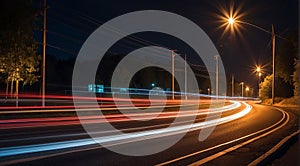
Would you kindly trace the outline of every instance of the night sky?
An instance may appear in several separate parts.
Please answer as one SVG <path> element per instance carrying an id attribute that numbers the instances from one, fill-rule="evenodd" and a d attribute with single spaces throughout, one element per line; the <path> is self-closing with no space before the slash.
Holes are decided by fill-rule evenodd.
<path id="1" fill-rule="evenodd" d="M 162 10 L 172 12 L 178 14 L 187 18 L 199 25 L 208 35 L 214 43 L 222 59 L 227 75 L 234 74 L 238 82 L 244 81 L 252 85 L 256 83 L 255 79 L 255 75 L 251 74 L 252 67 L 257 64 L 268 65 L 271 60 L 271 35 L 267 33 L 247 25 L 243 25 L 240 30 L 242 35 L 233 35 L 228 32 L 221 36 L 225 28 L 220 28 L 220 20 L 216 15 L 222 15 L 220 9 L 223 8 L 229 11 L 230 4 L 234 4 L 235 9 L 239 9 L 243 15 L 242 20 L 252 23 L 270 31 L 273 23 L 275 28 L 275 33 L 281 36 L 286 36 L 294 30 L 298 28 L 299 13 L 298 12 L 299 4 L 298 0 L 246 0 L 240 1 L 218 0 L 205 0 L 183 1 L 176 0 L 152 1 L 143 2 L 139 1 L 120 1 L 112 0 L 108 1 L 90 0 L 83 1 L 63 0 L 48 0 L 47 21 L 47 41 L 48 45 L 47 49 L 47 53 L 63 59 L 72 58 L 76 56 L 81 46 L 89 35 L 102 24 L 109 20 L 126 13 L 141 10 Z M 177 50 L 177 53 L 188 56 L 188 62 L 191 64 L 201 64 L 201 61 L 193 60 L 196 56 L 191 48 L 178 39 L 161 34 L 156 34 L 146 33 L 134 35 L 144 40 L 149 44 L 150 42 L 158 45 Z M 125 40 L 117 43 L 110 51 L 117 54 L 126 54 L 139 47 L 146 46 L 141 43 L 135 43 L 129 40 Z M 277 39 L 277 51 L 280 44 L 282 39 Z M 267 66 L 266 72 L 271 72 L 271 66 Z"/>

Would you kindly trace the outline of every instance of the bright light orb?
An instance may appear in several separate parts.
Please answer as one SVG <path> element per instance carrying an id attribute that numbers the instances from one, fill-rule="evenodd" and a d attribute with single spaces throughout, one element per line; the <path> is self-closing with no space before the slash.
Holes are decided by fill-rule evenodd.
<path id="1" fill-rule="evenodd" d="M 248 87 L 247 86 L 245 90 L 248 91 L 251 89 Z"/>
<path id="2" fill-rule="evenodd" d="M 260 71 L 258 75 L 260 78 L 262 75 L 262 73 Z"/>
<path id="3" fill-rule="evenodd" d="M 229 17 L 231 18 L 228 18 L 228 24 L 232 25 L 232 23 L 233 25 L 235 21 L 233 17 Z"/>
<path id="4" fill-rule="evenodd" d="M 260 66 L 259 68 L 258 66 L 256 69 L 257 72 L 260 72 L 261 70 Z"/>

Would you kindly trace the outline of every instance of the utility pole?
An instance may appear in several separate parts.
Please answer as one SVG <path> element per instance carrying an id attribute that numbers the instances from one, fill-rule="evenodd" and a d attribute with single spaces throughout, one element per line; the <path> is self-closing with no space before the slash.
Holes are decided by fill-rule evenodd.
<path id="1" fill-rule="evenodd" d="M 261 77 L 262 73 L 260 71 L 258 74 L 258 87 L 257 96 L 259 99 L 259 93 L 260 87 Z"/>
<path id="2" fill-rule="evenodd" d="M 184 69 L 185 73 L 185 100 L 187 100 L 187 65 L 186 54 L 185 56 L 185 71 Z"/>
<path id="3" fill-rule="evenodd" d="M 243 95 L 244 88 L 244 82 L 241 82 L 241 88 L 242 86 L 241 90 L 241 94 L 243 98 L 244 94 Z"/>
<path id="4" fill-rule="evenodd" d="M 232 98 L 234 95 L 234 75 L 232 73 Z"/>
<path id="5" fill-rule="evenodd" d="M 175 53 L 174 55 L 174 50 L 171 50 L 172 64 L 172 100 L 176 99 L 175 98 L 174 93 L 174 81 L 175 83 L 174 76 L 174 59 Z"/>
<path id="6" fill-rule="evenodd" d="M 272 74 L 273 72 L 272 85 L 272 105 L 274 104 L 275 92 L 275 36 L 274 27 L 272 23 L 272 51 L 273 65 L 273 69 Z"/>
<path id="7" fill-rule="evenodd" d="M 46 77 L 45 79 L 46 74 L 45 70 L 46 60 L 46 11 L 47 9 L 46 0 L 44 0 L 43 17 L 43 50 L 42 67 L 42 105 L 44 108 L 45 104 L 45 81 Z"/>
<path id="8" fill-rule="evenodd" d="M 218 93 L 218 87 L 219 81 L 218 83 L 219 79 L 218 66 L 219 66 L 218 61 L 218 59 L 219 55 L 215 55 L 216 65 L 216 96 L 220 95 Z"/>

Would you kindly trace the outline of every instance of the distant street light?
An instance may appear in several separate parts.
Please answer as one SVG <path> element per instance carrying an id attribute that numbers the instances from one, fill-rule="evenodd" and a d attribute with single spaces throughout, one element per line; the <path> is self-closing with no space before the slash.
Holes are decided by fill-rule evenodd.
<path id="1" fill-rule="evenodd" d="M 257 95 L 259 98 L 259 93 L 261 78 L 262 74 L 263 70 L 262 72 L 262 67 L 260 66 L 256 66 L 255 71 L 253 71 L 257 73 L 255 74 L 259 77 L 257 78 L 258 80 L 258 86 Z"/>
<path id="2" fill-rule="evenodd" d="M 239 83 L 241 84 L 241 94 L 243 98 L 244 94 L 243 96 L 244 86 L 244 82 Z"/>
<path id="3" fill-rule="evenodd" d="M 250 89 L 248 86 L 245 88 L 246 93 L 246 97 L 249 97 L 249 93 Z"/>
<path id="4" fill-rule="evenodd" d="M 185 100 L 187 100 L 187 61 L 186 56 L 185 54 L 185 59 L 184 70 L 185 82 L 185 86 L 184 90 L 185 94 Z"/>
<path id="5" fill-rule="evenodd" d="M 174 96 L 175 90 L 175 77 L 174 79 L 175 74 L 174 59 L 175 55 L 174 50 L 171 50 L 172 65 L 172 100 L 176 99 L 175 98 L 175 94 Z"/>
<path id="6" fill-rule="evenodd" d="M 244 89 L 247 91 L 251 90 L 250 89 L 248 86 Z"/>
<path id="7" fill-rule="evenodd" d="M 219 94 L 219 68 L 218 70 L 219 66 L 219 55 L 215 55 L 214 57 L 216 61 L 216 93 L 215 94 L 217 98 Z"/>
<path id="8" fill-rule="evenodd" d="M 232 91 L 231 93 L 233 98 L 234 94 L 234 75 L 232 75 L 232 79 L 231 82 L 232 80 L 231 86 L 232 84 Z"/>
<path id="9" fill-rule="evenodd" d="M 152 83 L 151 86 L 154 87 L 155 87 L 155 83 Z"/>

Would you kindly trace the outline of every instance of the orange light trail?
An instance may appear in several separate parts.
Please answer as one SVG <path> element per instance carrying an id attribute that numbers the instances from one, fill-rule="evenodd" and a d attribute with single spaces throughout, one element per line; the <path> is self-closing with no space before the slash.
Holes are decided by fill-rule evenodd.
<path id="1" fill-rule="evenodd" d="M 132 119 L 127 117 L 126 114 L 116 114 L 112 115 L 105 115 L 99 116 L 101 115 L 87 116 L 81 117 L 79 121 L 77 116 L 66 117 L 44 118 L 28 118 L 12 119 L 0 120 L 0 129 L 18 128 L 31 127 L 43 127 L 48 126 L 69 125 L 73 125 L 77 124 L 79 125 L 83 123 L 97 123 L 112 122 L 116 122 L 133 121 Z M 221 113 L 219 112 L 224 112 L 236 109 L 242 105 L 238 102 L 232 101 L 232 104 L 217 108 L 201 109 L 197 111 L 199 112 L 195 115 L 195 110 L 185 110 L 180 116 L 178 110 L 171 111 L 165 112 L 159 112 L 137 113 L 130 113 L 130 117 L 136 117 L 135 121 L 136 120 L 147 120 L 151 119 L 154 115 L 159 115 L 154 119 L 163 119 L 180 117 L 193 116 L 203 115 Z"/>

